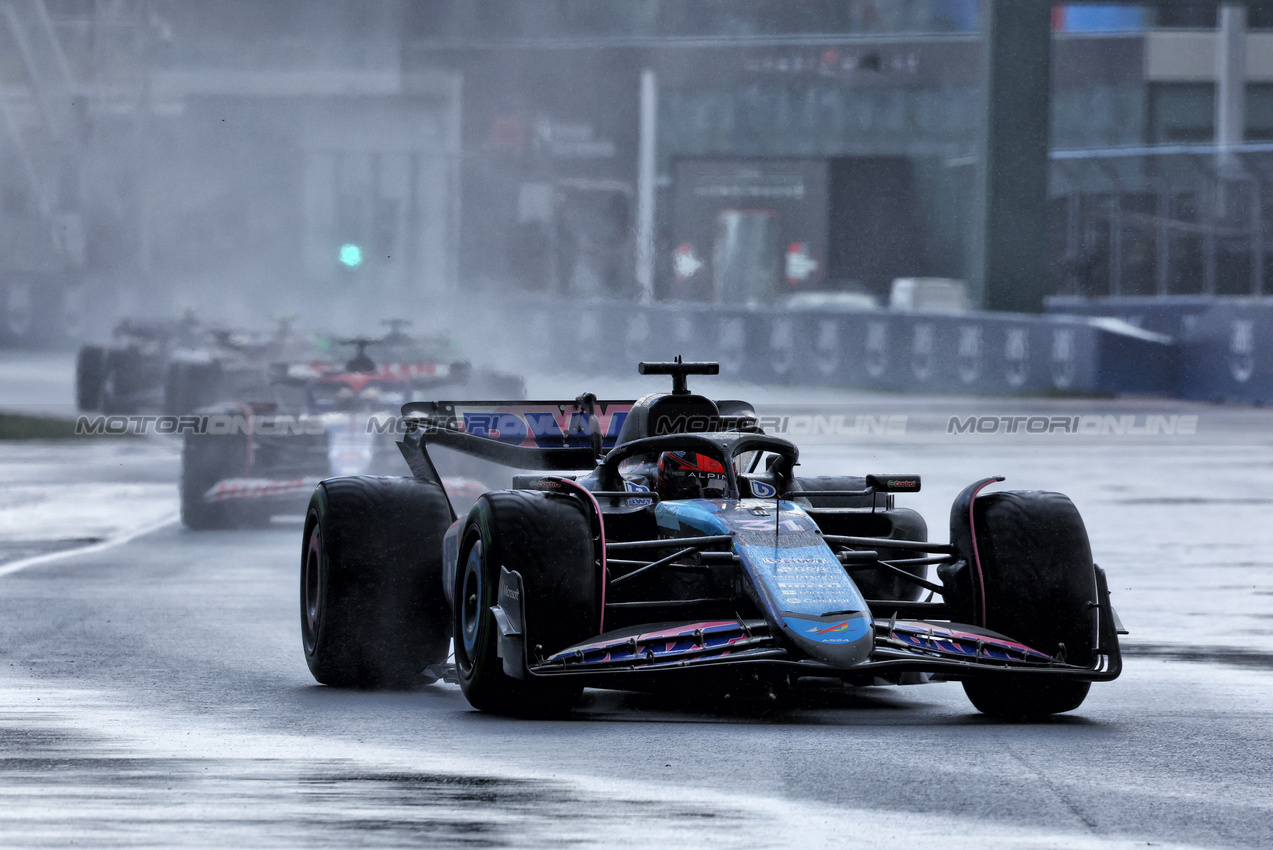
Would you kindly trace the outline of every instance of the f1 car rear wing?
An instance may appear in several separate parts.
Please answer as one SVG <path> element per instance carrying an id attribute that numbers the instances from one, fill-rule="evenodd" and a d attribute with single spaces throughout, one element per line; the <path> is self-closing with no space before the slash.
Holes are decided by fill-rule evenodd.
<path id="1" fill-rule="evenodd" d="M 414 401 L 402 406 L 402 416 L 407 430 L 400 448 L 417 477 L 436 478 L 424 447 L 429 444 L 447 447 L 509 467 L 549 471 L 590 469 L 599 457 L 616 445 L 619 432 L 635 401 L 598 400 L 588 393 L 572 401 Z"/>

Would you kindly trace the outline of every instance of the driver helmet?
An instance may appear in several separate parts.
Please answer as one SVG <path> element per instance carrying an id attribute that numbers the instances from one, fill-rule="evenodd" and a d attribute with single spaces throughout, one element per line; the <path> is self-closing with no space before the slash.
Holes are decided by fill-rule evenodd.
<path id="1" fill-rule="evenodd" d="M 692 451 L 666 451 L 661 454 L 658 461 L 657 491 L 662 499 L 718 498 L 724 495 L 727 481 L 724 467 L 719 461 L 707 455 Z"/>

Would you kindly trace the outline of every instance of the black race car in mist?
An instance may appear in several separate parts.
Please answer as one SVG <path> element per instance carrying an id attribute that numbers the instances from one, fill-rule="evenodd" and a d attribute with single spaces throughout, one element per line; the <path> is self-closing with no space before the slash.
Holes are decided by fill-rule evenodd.
<path id="1" fill-rule="evenodd" d="M 251 394 L 267 382 L 271 363 L 316 356 L 315 338 L 293 333 L 290 321 L 281 321 L 274 331 L 266 333 L 226 330 L 205 325 L 190 313 L 177 320 L 122 320 L 114 327 L 111 345 L 84 344 L 78 351 L 76 370 L 76 401 L 80 411 L 115 414 L 161 413 L 180 416 L 212 402 Z"/>
<path id="2" fill-rule="evenodd" d="M 980 711 L 1003 716 L 1044 716 L 1078 708 L 1093 682 L 1112 680 L 1120 674 L 1119 626 L 1102 570 L 1094 564 L 1083 523 L 1071 500 L 1057 493 L 1021 491 L 982 492 L 996 477 L 970 484 L 953 502 L 949 544 L 928 542 L 924 519 L 894 500 L 921 487 L 918 475 L 800 477 L 796 445 L 758 430 L 753 407 L 741 401 L 716 401 L 688 391 L 687 374 L 717 374 L 715 363 L 670 363 L 642 363 L 642 374 L 672 374 L 674 390 L 633 401 L 479 402 L 411 402 L 402 411 L 413 427 L 398 446 L 413 477 L 337 477 L 321 482 L 310 499 L 302 542 L 300 600 L 303 647 L 310 670 L 319 683 L 348 687 L 407 686 L 438 675 L 453 643 L 455 674 L 468 701 L 480 710 L 511 715 L 546 715 L 570 710 L 584 687 L 682 692 L 772 690 L 829 678 L 859 685 L 957 679 Z M 486 492 L 461 516 L 450 505 L 429 451 L 440 447 L 460 450 L 510 467 L 537 471 L 513 475 L 511 489 Z"/>
<path id="3" fill-rule="evenodd" d="M 303 362 L 272 364 L 268 384 L 234 399 L 199 408 L 195 427 L 184 430 L 181 479 L 181 517 L 186 526 L 197 531 L 265 524 L 276 514 L 304 511 L 306 497 L 322 478 L 346 475 L 383 474 L 400 469 L 401 456 L 397 448 L 399 408 L 410 399 L 443 393 L 453 397 L 498 396 L 510 399 L 525 397 L 524 382 L 520 377 L 473 367 L 466 361 L 441 359 L 455 352 L 449 339 L 410 339 L 398 328 L 382 339 L 359 338 L 336 341 L 336 348 L 345 348 L 348 359 L 339 365 L 328 356 Z M 469 504 L 484 489 L 478 480 L 484 468 L 492 465 L 458 456 L 443 465 L 451 498 Z"/>

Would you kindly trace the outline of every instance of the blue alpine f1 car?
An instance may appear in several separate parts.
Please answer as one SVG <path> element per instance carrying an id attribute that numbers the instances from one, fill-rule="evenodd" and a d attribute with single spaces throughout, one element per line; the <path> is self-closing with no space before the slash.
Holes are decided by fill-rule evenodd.
<path id="1" fill-rule="evenodd" d="M 439 676 L 453 644 L 455 674 L 467 699 L 480 710 L 519 716 L 568 712 L 586 687 L 632 690 L 774 689 L 831 678 L 857 685 L 958 680 L 978 710 L 999 716 L 1037 716 L 1075 710 L 1094 682 L 1112 680 L 1121 672 L 1118 623 L 1102 570 L 1094 564 L 1082 520 L 1068 497 L 1043 491 L 983 491 L 1000 478 L 978 480 L 953 500 L 949 543 L 928 542 L 925 520 L 894 500 L 921 488 L 918 475 L 797 476 L 798 448 L 787 440 L 761 432 L 750 404 L 691 393 L 686 376 L 717 373 L 717 364 L 680 362 L 640 364 L 640 373 L 671 375 L 674 389 L 632 401 L 605 401 L 588 394 L 572 401 L 412 402 L 402 407 L 407 429 L 399 447 L 413 475 L 399 478 L 357 476 L 326 479 L 313 492 L 304 529 L 300 593 L 303 646 L 310 670 L 320 683 L 349 687 L 404 687 Z M 454 515 L 429 452 L 440 448 L 468 453 L 516 469 L 510 489 L 484 493 L 464 517 Z"/>

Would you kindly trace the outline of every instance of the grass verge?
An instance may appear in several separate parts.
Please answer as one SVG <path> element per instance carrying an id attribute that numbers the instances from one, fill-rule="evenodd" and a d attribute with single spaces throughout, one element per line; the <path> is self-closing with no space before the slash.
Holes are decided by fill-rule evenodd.
<path id="1" fill-rule="evenodd" d="M 89 436 L 96 438 L 103 436 L 122 436 L 120 435 L 76 435 L 76 420 L 54 417 L 0 412 L 0 441 L 47 439 L 58 440 Z"/>

